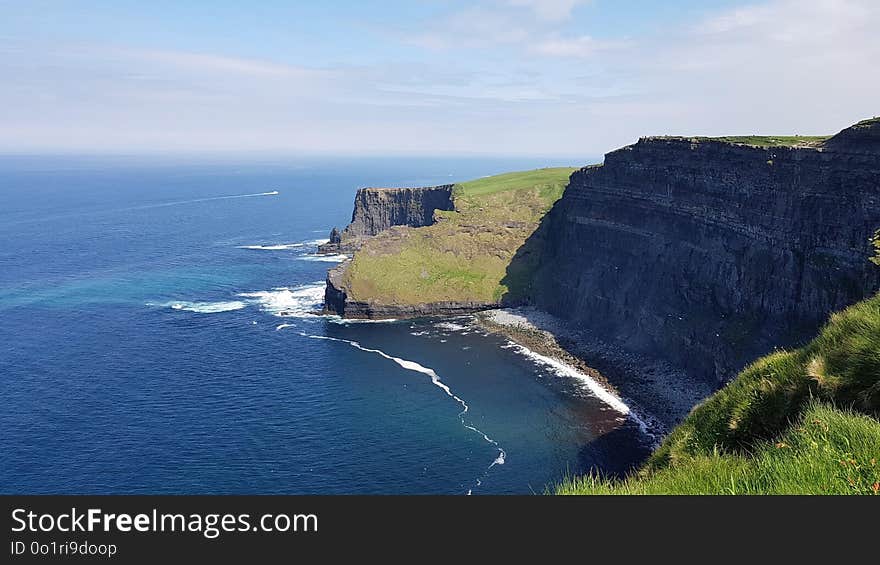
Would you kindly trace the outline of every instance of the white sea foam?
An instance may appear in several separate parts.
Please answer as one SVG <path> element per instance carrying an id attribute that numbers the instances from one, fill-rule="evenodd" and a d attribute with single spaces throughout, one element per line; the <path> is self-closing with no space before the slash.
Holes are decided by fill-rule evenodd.
<path id="1" fill-rule="evenodd" d="M 521 345 L 511 342 L 513 349 L 535 362 L 546 367 L 559 376 L 573 378 L 583 385 L 585 390 L 622 414 L 626 415 L 630 413 L 630 408 L 618 397 L 606 389 L 592 378 L 573 367 L 550 357 L 539 354 Z"/>
<path id="2" fill-rule="evenodd" d="M 348 256 L 343 254 L 333 254 L 325 255 L 309 254 L 298 257 L 299 260 L 319 262 L 336 262 L 336 263 L 344 261 L 348 259 Z"/>
<path id="3" fill-rule="evenodd" d="M 462 408 L 458 415 L 462 426 L 480 436 L 488 443 L 498 450 L 498 454 L 484 472 L 483 477 L 495 466 L 505 464 L 506 453 L 497 442 L 482 431 L 471 425 L 465 420 L 465 416 L 469 410 L 468 404 L 451 390 L 449 386 L 444 383 L 435 371 L 416 362 L 392 356 L 378 349 L 366 348 L 356 341 L 349 340 L 327 336 L 311 335 L 301 332 L 302 336 L 314 339 L 328 340 L 346 343 L 360 350 L 378 355 L 394 362 L 405 369 L 427 375 L 433 384 L 445 392 L 445 394 L 457 402 Z M 476 486 L 482 485 L 479 477 L 476 481 Z M 467 494 L 471 494 L 473 489 L 468 489 Z"/>
<path id="4" fill-rule="evenodd" d="M 393 323 L 400 321 L 394 318 L 370 319 L 343 318 L 335 315 L 325 316 L 326 321 L 340 325 L 372 324 Z"/>
<path id="5" fill-rule="evenodd" d="M 243 309 L 250 305 L 259 306 L 262 310 L 278 316 L 304 317 L 313 314 L 316 310 L 320 310 L 323 302 L 325 284 L 319 281 L 307 285 L 303 285 L 292 288 L 284 287 L 263 291 L 241 293 L 236 296 L 239 300 L 212 302 L 174 301 L 158 304 L 148 303 L 147 306 L 156 306 L 167 307 L 178 310 L 202 313 L 217 313 Z"/>
<path id="6" fill-rule="evenodd" d="M 451 322 L 445 321 L 447 322 L 442 322 L 435 324 L 437 328 L 450 331 L 458 331 L 467 330 L 468 328 L 467 326 Z"/>
<path id="7" fill-rule="evenodd" d="M 619 397 L 606 389 L 594 379 L 573 367 L 555 359 L 542 355 L 514 342 L 509 341 L 507 345 L 501 347 L 511 348 L 535 362 L 546 367 L 556 375 L 575 379 L 582 384 L 583 388 L 593 396 L 597 398 L 613 409 L 634 422 L 645 436 L 652 438 L 653 443 L 657 445 L 657 435 L 651 431 L 653 429 L 642 415 L 634 411 Z"/>
<path id="8" fill-rule="evenodd" d="M 308 315 L 320 309 L 323 301 L 325 286 L 324 282 L 317 282 L 292 288 L 286 287 L 280 287 L 269 290 L 244 293 L 239 294 L 238 297 L 246 299 L 250 302 L 258 304 L 262 310 L 280 316 L 289 316 L 300 317 Z"/>
<path id="9" fill-rule="evenodd" d="M 241 301 L 202 302 L 177 301 L 173 301 L 159 305 L 177 310 L 208 314 L 239 310 L 246 307 L 246 303 Z"/>
<path id="10" fill-rule="evenodd" d="M 294 327 L 297 325 L 295 324 L 290 324 L 284 323 L 286 324 L 281 324 L 277 326 L 276 327 L 276 331 L 279 331 L 286 328 L 290 327 Z"/>

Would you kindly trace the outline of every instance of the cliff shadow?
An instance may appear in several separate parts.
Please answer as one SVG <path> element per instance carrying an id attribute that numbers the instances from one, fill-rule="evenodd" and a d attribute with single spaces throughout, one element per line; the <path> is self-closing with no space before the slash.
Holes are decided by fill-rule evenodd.
<path id="1" fill-rule="evenodd" d="M 541 294 L 554 292 L 552 282 L 558 277 L 564 276 L 557 266 L 560 261 L 573 261 L 572 257 L 556 257 L 551 250 L 551 241 L 562 203 L 560 198 L 541 220 L 537 228 L 514 254 L 502 282 L 509 290 L 501 298 L 502 307 L 515 309 L 502 323 L 509 326 L 506 334 L 539 353 L 559 358 L 586 374 L 599 373 L 599 380 L 607 382 L 628 405 L 648 415 L 667 428 L 672 428 L 683 420 L 694 406 L 716 391 L 720 383 L 708 381 L 666 359 L 635 351 L 615 335 L 598 333 L 582 320 L 568 318 L 567 311 L 547 308 L 548 299 Z M 585 448 L 585 454 L 603 452 L 601 437 L 594 446 Z M 522 332 L 518 325 L 526 326 Z"/>
<path id="2" fill-rule="evenodd" d="M 577 455 L 577 460 L 581 475 L 595 474 L 605 478 L 622 479 L 638 468 L 645 462 L 652 452 L 652 448 L 627 426 L 621 426 L 600 436 L 581 447 Z"/>
<path id="3" fill-rule="evenodd" d="M 501 296 L 500 301 L 503 307 L 514 307 L 535 304 L 536 294 L 539 290 L 538 273 L 542 265 L 542 260 L 546 247 L 546 240 L 550 232 L 551 217 L 562 199 L 556 201 L 549 211 L 542 217 L 537 227 L 521 246 L 516 250 L 500 283 L 506 287 L 508 291 Z"/>

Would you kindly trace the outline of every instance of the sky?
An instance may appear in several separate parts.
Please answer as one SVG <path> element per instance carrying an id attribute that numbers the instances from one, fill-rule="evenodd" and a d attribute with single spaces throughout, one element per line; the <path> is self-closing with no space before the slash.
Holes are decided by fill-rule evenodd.
<path id="1" fill-rule="evenodd" d="M 471 155 L 558 156 L 599 155 L 648 135 L 827 134 L 880 112 L 880 3 L 876 0 L 662 0 L 536 0 L 284 1 L 0 0 L 0 153 L 185 153 L 190 152 L 355 155 Z"/>

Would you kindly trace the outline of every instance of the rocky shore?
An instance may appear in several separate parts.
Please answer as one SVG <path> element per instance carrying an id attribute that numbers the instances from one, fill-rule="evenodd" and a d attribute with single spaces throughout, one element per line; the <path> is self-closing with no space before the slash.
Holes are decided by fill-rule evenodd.
<path id="1" fill-rule="evenodd" d="M 476 315 L 477 322 L 486 330 L 503 335 L 512 341 L 530 350 L 570 366 L 587 376 L 618 397 L 644 420 L 653 435 L 661 437 L 685 418 L 692 408 L 715 391 L 714 387 L 695 377 L 660 360 L 638 356 L 572 327 L 563 320 L 533 308 L 489 309 Z"/>

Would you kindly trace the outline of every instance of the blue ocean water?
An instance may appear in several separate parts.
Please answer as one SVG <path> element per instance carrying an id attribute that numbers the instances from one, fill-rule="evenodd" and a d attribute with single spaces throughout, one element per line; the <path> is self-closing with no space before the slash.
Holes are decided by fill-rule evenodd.
<path id="1" fill-rule="evenodd" d="M 648 446 L 637 427 L 587 392 L 575 379 L 561 376 L 465 319 L 352 324 L 310 314 L 321 305 L 324 275 L 334 260 L 312 255 L 331 226 L 344 226 L 350 218 L 354 190 L 360 186 L 415 186 L 451 182 L 499 172 L 565 163 L 530 160 L 449 159 L 176 160 L 154 158 L 4 157 L 0 159 L 0 469 L 1 493 L 539 493 L 563 476 L 596 466 L 613 473 L 644 457 Z"/>

